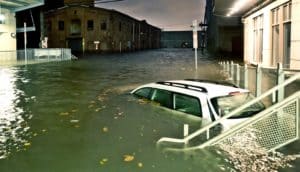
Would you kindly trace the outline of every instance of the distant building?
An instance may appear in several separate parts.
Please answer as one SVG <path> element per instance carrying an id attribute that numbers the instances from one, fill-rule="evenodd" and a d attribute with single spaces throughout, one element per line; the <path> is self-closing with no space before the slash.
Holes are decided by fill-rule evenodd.
<path id="1" fill-rule="evenodd" d="M 192 48 L 193 46 L 193 32 L 191 31 L 163 31 L 161 37 L 161 44 L 162 48 Z"/>
<path id="2" fill-rule="evenodd" d="M 82 51 L 105 52 L 128 51 L 147 49 L 156 48 L 160 48 L 160 42 L 161 30 L 158 28 L 148 24 L 145 20 L 140 21 L 118 11 L 101 8 L 91 5 L 73 4 L 77 1 L 65 0 L 65 4 L 66 6 L 46 12 L 44 16 L 46 25 L 45 34 L 48 38 L 48 43 L 49 47 L 68 47 L 75 51 L 81 52 Z"/>

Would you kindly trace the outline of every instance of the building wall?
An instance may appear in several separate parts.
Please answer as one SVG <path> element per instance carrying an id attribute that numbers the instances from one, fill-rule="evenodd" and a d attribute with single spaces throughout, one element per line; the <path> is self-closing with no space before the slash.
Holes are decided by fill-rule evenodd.
<path id="1" fill-rule="evenodd" d="M 109 51 L 130 51 L 139 49 L 158 48 L 160 47 L 159 43 L 161 30 L 148 24 L 144 21 L 139 21 L 126 15 L 113 10 L 108 10 L 100 8 L 88 8 L 80 6 L 76 7 L 64 7 L 64 8 L 48 12 L 45 16 L 45 22 L 47 23 L 48 33 L 46 34 L 49 38 L 49 47 L 68 47 L 78 51 L 96 51 L 100 52 Z M 74 30 L 74 23 L 78 23 L 77 29 L 81 29 L 81 32 L 77 34 L 72 33 L 72 27 Z M 63 25 L 58 23 L 64 23 L 64 28 L 59 30 L 60 25 Z M 103 24 L 105 25 L 105 29 L 103 29 Z"/>
<path id="2" fill-rule="evenodd" d="M 255 12 L 248 16 L 243 18 L 244 28 L 244 60 L 246 63 L 261 64 L 268 67 L 272 66 L 275 67 L 279 61 L 279 63 L 283 63 L 285 68 L 300 68 L 300 57 L 298 52 L 297 52 L 300 48 L 300 0 L 291 0 L 293 1 L 285 0 L 278 0 Z M 283 47 L 287 45 L 283 43 L 284 41 L 284 24 L 279 24 L 279 29 L 278 48 L 273 48 L 275 43 L 273 41 L 275 40 L 273 35 L 272 16 L 272 10 L 273 10 L 279 7 L 282 9 L 278 11 L 279 20 L 283 20 L 283 5 L 289 2 L 292 2 L 291 25 L 291 39 L 290 46 L 291 44 L 290 57 L 290 62 L 286 56 Z M 261 43 L 255 38 L 254 33 L 255 28 L 254 23 L 254 19 L 261 16 L 263 21 L 261 26 L 263 30 L 262 39 L 262 44 L 263 45 L 259 46 Z M 274 55 L 274 49 L 278 49 L 278 55 Z M 258 58 L 260 53 L 262 58 Z M 257 47 L 261 47 L 261 51 Z M 257 54 L 257 50 L 259 51 Z"/>
<path id="3" fill-rule="evenodd" d="M 210 20 L 206 19 L 208 23 L 207 34 L 207 47 L 210 53 L 212 53 L 216 55 L 224 57 L 228 56 L 232 56 L 236 58 L 241 58 L 242 56 L 242 25 L 240 21 L 240 18 L 236 17 L 232 18 L 228 18 L 223 16 L 211 15 L 207 15 L 205 16 L 210 16 L 209 19 Z"/>
<path id="4" fill-rule="evenodd" d="M 291 38 L 291 68 L 300 68 L 300 30 L 300 0 L 293 0 L 292 3 L 292 19 Z"/>
<path id="5" fill-rule="evenodd" d="M 13 13 L 10 11 L 2 8 L 1 11 L 1 13 L 5 15 L 5 18 L 4 23 L 0 24 L 0 43 L 1 41 L 0 51 L 12 51 L 16 50 L 16 39 L 10 34 L 15 34 L 16 32 L 16 21 Z"/>
<path id="6" fill-rule="evenodd" d="M 164 31 L 166 32 L 162 32 L 161 43 L 163 48 L 193 48 L 193 32 L 191 31 Z M 200 35 L 200 33 L 197 34 Z M 201 37 L 199 36 L 198 36 L 199 38 Z"/>

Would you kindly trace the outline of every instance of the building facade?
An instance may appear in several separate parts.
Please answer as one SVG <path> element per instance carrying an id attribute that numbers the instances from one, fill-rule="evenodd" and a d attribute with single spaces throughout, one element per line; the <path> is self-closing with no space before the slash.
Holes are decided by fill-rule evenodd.
<path id="1" fill-rule="evenodd" d="M 284 68 L 300 69 L 300 57 L 299 53 L 300 45 L 300 0 L 277 0 L 275 1 L 265 1 L 245 14 L 243 18 L 245 43 L 244 48 L 244 59 L 246 63 L 261 64 L 264 66 L 275 67 L 279 63 L 283 64 Z"/>
<path id="2" fill-rule="evenodd" d="M 130 51 L 154 48 L 160 48 L 160 43 L 161 29 L 160 29 L 149 24 L 145 21 L 139 21 L 127 15 L 114 10 L 105 9 L 92 6 L 82 5 L 66 5 L 64 7 L 49 11 L 45 13 L 44 18 L 46 27 L 45 30 L 45 34 L 48 38 L 48 47 L 70 48 L 74 51 L 81 52 L 117 52 Z M 70 3 L 74 3 L 72 0 Z"/>
<path id="3" fill-rule="evenodd" d="M 193 48 L 193 32 L 191 31 L 166 31 L 162 32 L 161 40 L 161 44 L 162 48 Z"/>

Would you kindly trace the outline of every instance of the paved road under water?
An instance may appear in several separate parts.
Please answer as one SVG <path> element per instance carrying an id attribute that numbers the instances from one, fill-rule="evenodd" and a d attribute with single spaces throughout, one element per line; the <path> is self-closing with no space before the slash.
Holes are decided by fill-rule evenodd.
<path id="1" fill-rule="evenodd" d="M 192 130 L 200 126 L 199 121 L 192 120 L 175 114 L 171 111 L 163 109 L 151 104 L 138 101 L 129 94 L 131 90 L 139 85 L 160 80 L 194 78 L 219 79 L 223 77 L 215 61 L 204 57 L 199 57 L 199 67 L 198 72 L 194 72 L 194 54 L 192 50 L 176 49 L 162 49 L 135 53 L 107 55 L 91 55 L 78 61 L 38 64 L 23 66 L 1 66 L 0 71 L 0 172 L 72 172 L 121 171 L 170 171 L 174 172 L 193 171 L 221 171 L 222 167 L 231 166 L 225 161 L 226 157 L 217 154 L 215 150 L 204 149 L 189 155 L 184 155 L 180 153 L 164 153 L 156 147 L 156 141 L 163 136 L 173 137 L 182 137 L 183 123 L 191 124 Z M 299 141 L 286 150 L 291 154 L 299 152 Z M 294 167 L 282 171 L 295 171 Z"/>

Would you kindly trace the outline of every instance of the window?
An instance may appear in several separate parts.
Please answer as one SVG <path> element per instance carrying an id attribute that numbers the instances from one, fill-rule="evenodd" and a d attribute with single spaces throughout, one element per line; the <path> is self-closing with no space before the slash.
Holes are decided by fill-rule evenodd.
<path id="1" fill-rule="evenodd" d="M 279 58 L 279 8 L 275 8 L 277 9 L 272 10 L 272 59 L 273 65 L 275 65 L 280 61 Z"/>
<path id="2" fill-rule="evenodd" d="M 150 98 L 150 94 L 152 90 L 151 88 L 142 88 L 140 89 L 135 92 L 134 91 L 134 95 L 139 96 L 137 97 L 149 99 Z"/>
<path id="3" fill-rule="evenodd" d="M 152 96 L 152 100 L 158 103 L 162 106 L 170 108 L 173 108 L 172 95 L 172 93 L 168 91 L 165 90 L 155 89 Z"/>
<path id="4" fill-rule="evenodd" d="M 51 32 L 52 28 L 52 23 L 53 22 L 49 21 L 47 23 L 47 28 L 48 32 Z"/>
<path id="5" fill-rule="evenodd" d="M 70 33 L 73 35 L 80 35 L 81 33 L 81 21 L 77 19 L 71 21 Z"/>
<path id="6" fill-rule="evenodd" d="M 283 66 L 287 68 L 291 67 L 290 66 L 290 60 L 291 42 L 291 3 L 290 3 L 283 5 L 283 58 L 284 56 L 283 62 Z"/>
<path id="7" fill-rule="evenodd" d="M 101 26 L 101 30 L 107 30 L 107 23 L 104 21 L 102 22 L 100 28 Z"/>
<path id="8" fill-rule="evenodd" d="M 122 29 L 122 24 L 123 23 L 119 22 L 119 30 L 121 33 Z"/>
<path id="9" fill-rule="evenodd" d="M 199 100 L 196 98 L 184 95 L 174 93 L 174 109 L 178 111 L 194 115 L 200 117 L 202 117 L 202 112 Z"/>
<path id="10" fill-rule="evenodd" d="M 289 68 L 290 64 L 290 60 L 291 40 L 291 12 L 292 6 L 291 2 L 282 5 L 276 8 L 271 11 L 272 13 L 272 62 L 274 66 L 278 63 L 282 63 L 285 68 Z"/>
<path id="11" fill-rule="evenodd" d="M 94 28 L 94 24 L 93 20 L 88 20 L 87 23 L 87 30 L 93 30 Z"/>
<path id="12" fill-rule="evenodd" d="M 213 105 L 215 112 L 217 112 L 218 115 L 222 117 L 228 114 L 234 110 L 247 103 L 253 100 L 255 97 L 249 93 L 240 93 L 242 94 L 237 94 L 228 96 L 213 98 L 211 101 Z M 260 112 L 265 109 L 265 107 L 262 102 L 258 102 L 248 107 L 242 111 L 231 117 L 231 119 L 238 118 L 243 118 L 252 116 Z"/>
<path id="13" fill-rule="evenodd" d="M 63 31 L 64 29 L 64 21 L 59 21 L 58 24 L 58 30 Z"/>
<path id="14" fill-rule="evenodd" d="M 259 15 L 261 16 L 256 17 L 253 19 L 254 25 L 254 47 L 253 51 L 254 57 L 253 61 L 261 63 L 264 60 L 262 59 L 263 55 L 263 15 Z"/>

